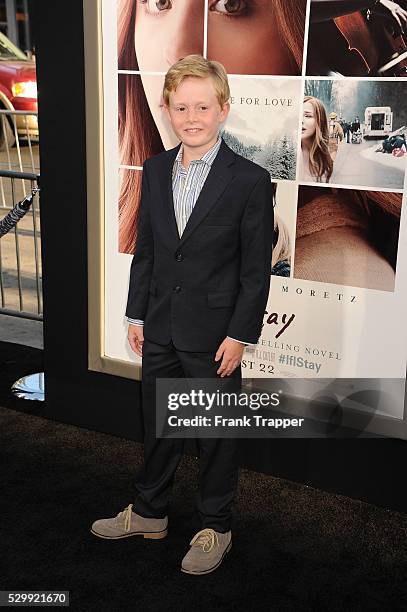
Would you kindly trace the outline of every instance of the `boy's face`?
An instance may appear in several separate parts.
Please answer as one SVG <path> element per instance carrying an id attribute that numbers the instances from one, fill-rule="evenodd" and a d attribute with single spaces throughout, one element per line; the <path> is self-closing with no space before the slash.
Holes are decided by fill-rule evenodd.
<path id="1" fill-rule="evenodd" d="M 221 123 L 226 120 L 231 105 L 227 102 L 221 107 L 211 78 L 186 77 L 176 90 L 170 93 L 169 106 L 164 106 L 174 131 L 183 144 L 190 148 L 204 149 L 208 144 L 208 150 L 216 141 Z"/>

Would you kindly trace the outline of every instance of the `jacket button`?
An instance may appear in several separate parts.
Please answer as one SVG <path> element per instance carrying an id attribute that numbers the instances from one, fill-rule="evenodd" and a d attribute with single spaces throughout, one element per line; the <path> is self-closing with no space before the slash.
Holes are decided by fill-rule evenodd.
<path id="1" fill-rule="evenodd" d="M 180 262 L 181 260 L 182 262 L 184 258 L 182 254 L 181 253 L 177 253 L 176 256 L 176 260 Z"/>
<path id="2" fill-rule="evenodd" d="M 172 291 L 179 292 L 181 291 L 181 287 L 180 286 L 176 286 L 172 289 L 174 290 Z"/>

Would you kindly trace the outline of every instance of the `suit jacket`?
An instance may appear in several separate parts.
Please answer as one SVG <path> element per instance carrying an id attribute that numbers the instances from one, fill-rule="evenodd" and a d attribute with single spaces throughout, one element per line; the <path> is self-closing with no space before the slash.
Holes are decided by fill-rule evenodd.
<path id="1" fill-rule="evenodd" d="M 136 245 L 131 267 L 126 317 L 144 320 L 144 337 L 158 344 L 166 344 L 172 341 L 176 349 L 194 352 L 214 352 L 226 336 L 256 344 L 260 334 L 269 291 L 273 232 L 273 189 L 268 172 L 258 165 L 233 152 L 222 139 L 220 148 L 180 239 L 174 209 L 172 190 L 172 173 L 175 157 L 181 145 L 146 160 L 143 167 L 141 198 L 139 210 Z"/>

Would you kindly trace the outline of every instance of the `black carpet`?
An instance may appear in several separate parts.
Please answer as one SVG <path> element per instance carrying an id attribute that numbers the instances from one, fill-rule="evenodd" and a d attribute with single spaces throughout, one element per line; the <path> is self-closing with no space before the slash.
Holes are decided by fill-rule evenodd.
<path id="1" fill-rule="evenodd" d="M 17 374 L 14 367 L 19 349 L 10 345 L 6 361 L 4 343 L 0 357 L 1 369 L 0 405 L 1 433 L 1 494 L 2 516 L 0 590 L 69 590 L 72 610 L 116 611 L 145 609 L 149 611 L 280 610 L 405 610 L 407 606 L 407 516 L 270 476 L 242 470 L 236 503 L 233 548 L 219 569 L 208 576 L 194 577 L 179 572 L 180 562 L 198 525 L 193 511 L 197 479 L 197 459 L 185 456 L 177 472 L 170 512 L 170 529 L 168 537 L 161 541 L 132 538 L 113 542 L 96 538 L 88 530 L 94 519 L 115 515 L 132 501 L 134 472 L 142 460 L 142 446 L 131 441 L 44 419 L 36 413 L 36 402 L 20 402 L 9 397 L 7 390 L 8 380 Z M 42 352 L 25 346 L 26 362 L 17 364 L 21 372 L 41 369 Z"/>

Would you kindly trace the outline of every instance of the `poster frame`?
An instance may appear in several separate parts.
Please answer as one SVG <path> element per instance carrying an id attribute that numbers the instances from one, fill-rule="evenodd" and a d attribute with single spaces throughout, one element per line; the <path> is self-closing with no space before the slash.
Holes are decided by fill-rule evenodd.
<path id="1" fill-rule="evenodd" d="M 104 130 L 103 52 L 102 9 L 101 0 L 89 0 L 83 3 L 86 106 L 85 112 L 86 120 L 87 205 L 88 269 L 88 323 L 89 327 L 88 342 L 88 366 L 90 370 L 141 381 L 141 365 L 137 363 L 132 364 L 123 360 L 112 358 L 105 355 L 105 335 L 104 331 L 105 309 L 104 305 L 105 283 L 105 252 L 104 248 L 105 220 L 104 209 L 105 201 Z"/>
<path id="2" fill-rule="evenodd" d="M 102 0 L 89 0 L 83 4 L 86 102 L 86 147 L 87 181 L 88 293 L 88 323 L 89 327 L 88 346 L 88 370 L 141 381 L 141 364 L 110 357 L 105 354 L 105 183 L 104 132 L 103 44 L 102 11 Z M 384 436 L 407 439 L 407 414 L 405 400 L 403 419 L 384 418 L 378 415 L 373 416 L 371 424 L 372 430 Z"/>

